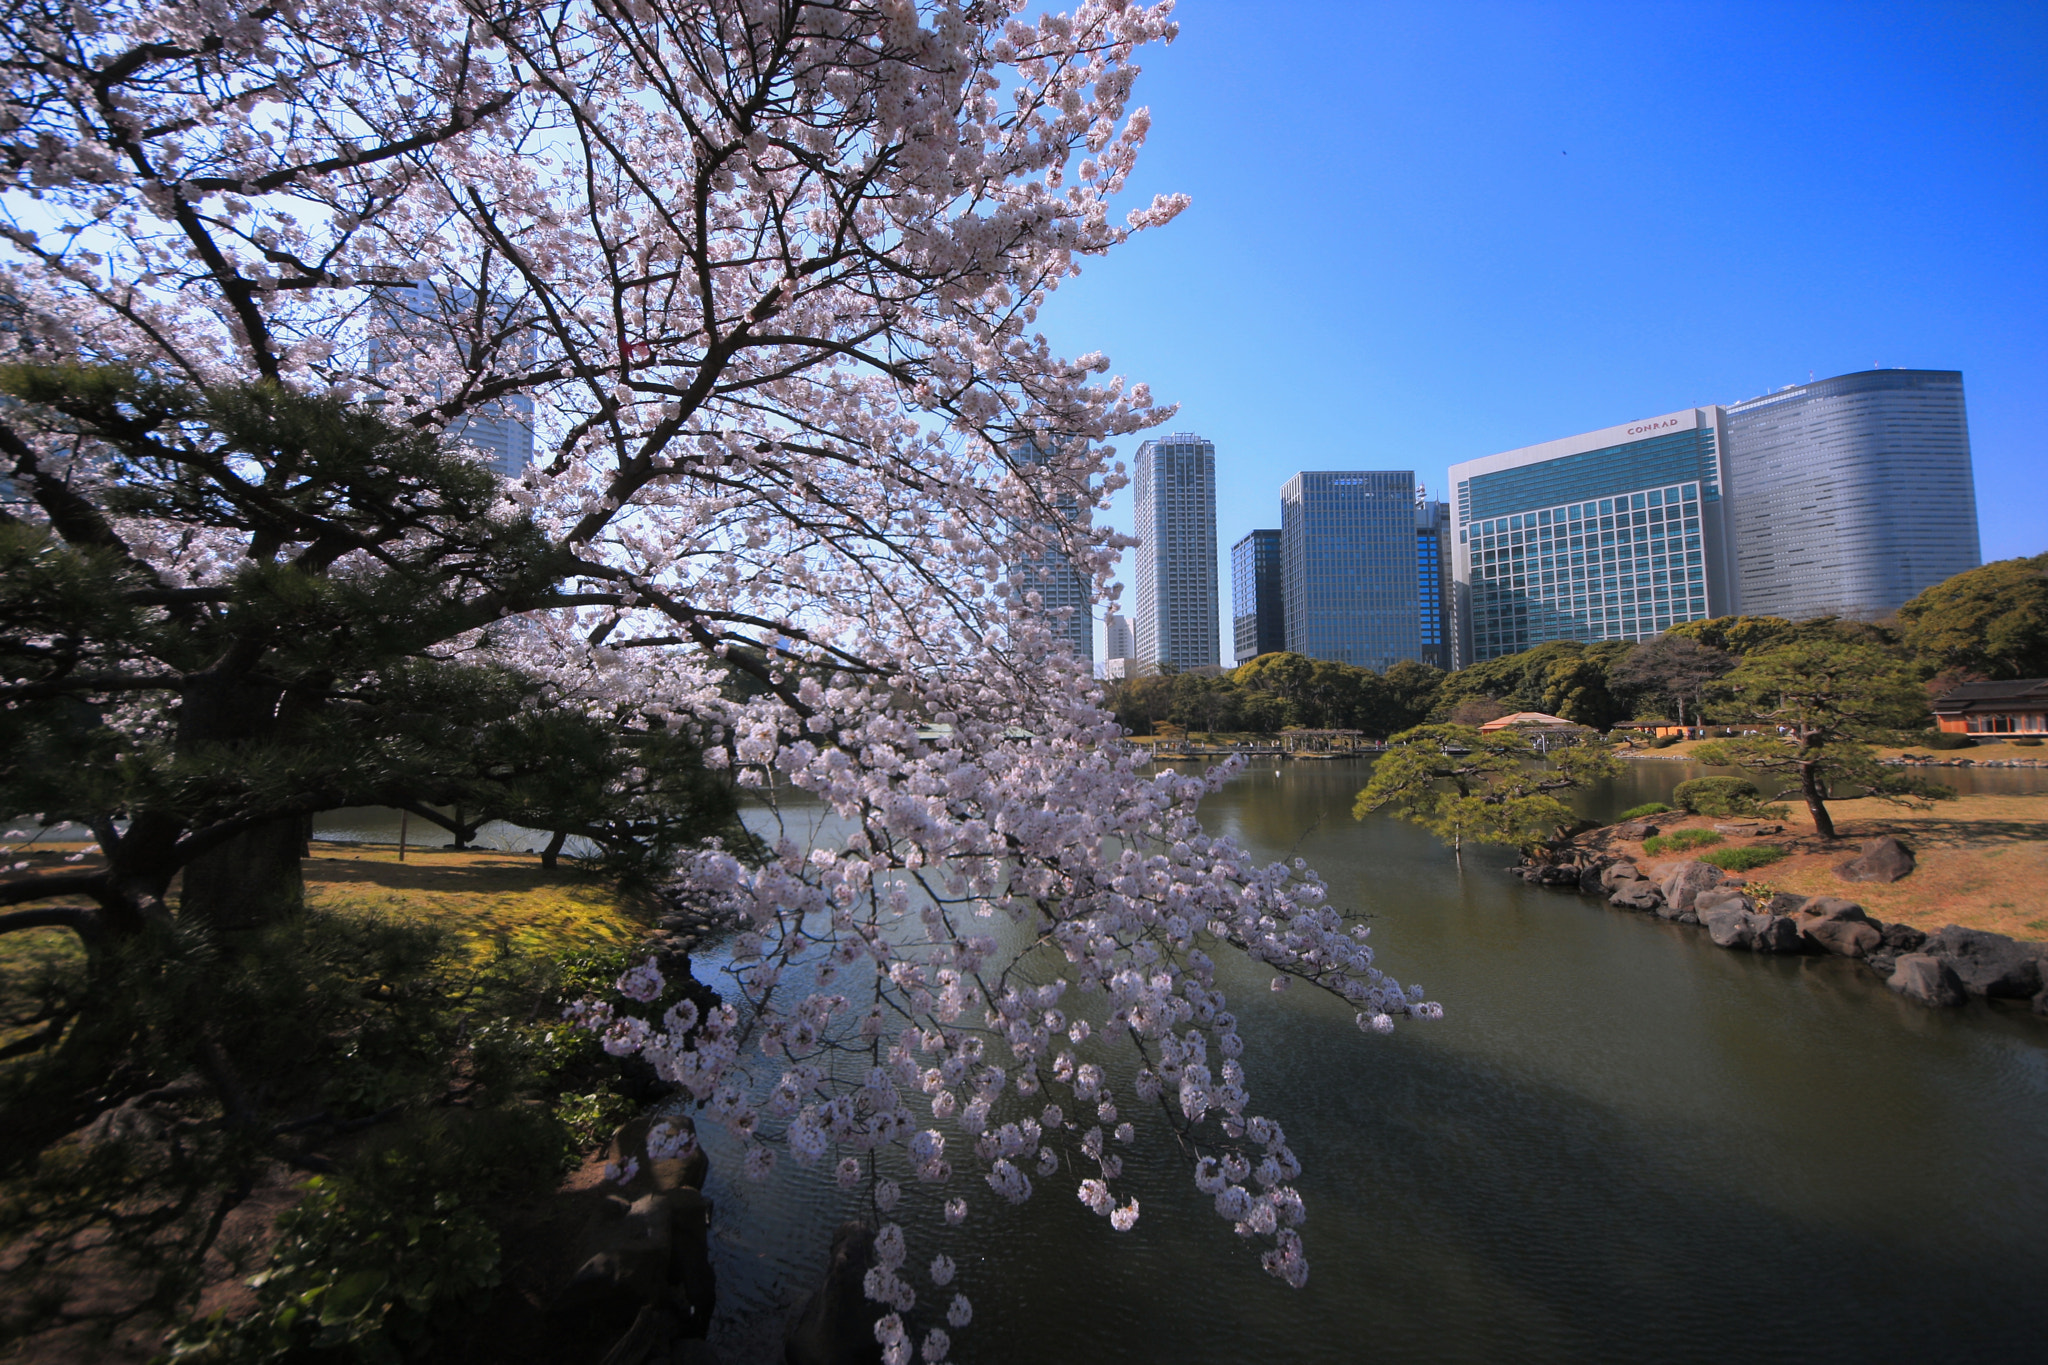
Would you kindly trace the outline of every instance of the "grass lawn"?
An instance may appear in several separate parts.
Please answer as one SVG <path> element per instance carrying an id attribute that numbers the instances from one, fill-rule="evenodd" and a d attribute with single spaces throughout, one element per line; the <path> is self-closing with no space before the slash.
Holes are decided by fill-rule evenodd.
<path id="1" fill-rule="evenodd" d="M 2024 746 L 2001 742 L 1954 750 L 1933 750 L 1923 745 L 1898 748 L 1873 745 L 1872 750 L 1880 759 L 1895 759 L 1907 753 L 1943 761 L 1966 759 L 1981 762 L 2027 759 L 2048 764 L 2048 745 Z M 1656 749 L 1640 748 L 1633 751 L 1636 755 L 1646 755 L 1663 758 L 1689 758 L 1701 744 L 1717 741 L 1685 740 L 1665 747 Z"/>

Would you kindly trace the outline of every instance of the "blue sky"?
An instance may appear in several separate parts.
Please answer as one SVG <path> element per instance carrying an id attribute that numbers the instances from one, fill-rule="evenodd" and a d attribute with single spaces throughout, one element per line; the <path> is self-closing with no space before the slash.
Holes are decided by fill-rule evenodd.
<path id="1" fill-rule="evenodd" d="M 2048 5 L 1328 4 L 1185 0 L 1180 40 L 1148 55 L 1137 92 L 1156 120 L 1131 196 L 1184 190 L 1194 205 L 1168 228 L 1145 233 L 1065 287 L 1043 317 L 1048 336 L 1071 353 L 1097 349 L 1182 411 L 1170 426 L 1217 442 L 1220 550 L 1255 526 L 1277 525 L 1279 484 L 1298 468 L 1411 468 L 1437 493 L 1452 462 L 1690 406 L 1731 402 L 1787 384 L 1877 365 L 1959 369 L 1964 373 L 1985 559 L 2048 551 Z M 1112 518 L 1130 529 L 1127 493 Z"/>

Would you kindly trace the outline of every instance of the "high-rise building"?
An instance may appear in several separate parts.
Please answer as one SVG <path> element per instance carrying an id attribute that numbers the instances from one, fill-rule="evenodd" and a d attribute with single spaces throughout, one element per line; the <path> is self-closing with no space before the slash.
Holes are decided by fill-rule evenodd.
<path id="1" fill-rule="evenodd" d="M 1282 490 L 1282 565 L 1286 650 L 1309 657 L 1383 670 L 1398 660 L 1423 658 L 1413 471 L 1304 471 L 1287 481 Z"/>
<path id="2" fill-rule="evenodd" d="M 1136 558 L 1136 656 L 1141 667 L 1165 665 L 1179 668 L 1214 667 L 1220 664 L 1218 569 L 1215 521 L 1215 455 L 1213 443 L 1193 433 L 1176 433 L 1142 443 L 1135 460 L 1134 495 L 1136 532 L 1141 541 Z"/>
<path id="3" fill-rule="evenodd" d="M 1953 371 L 1873 369 L 1788 388 L 1726 407 L 1728 495 L 1736 608 L 1746 614 L 1802 619 L 1828 615 L 1870 619 L 1888 614 L 1926 588 L 1981 563 L 1962 375 Z"/>
<path id="4" fill-rule="evenodd" d="M 1232 547 L 1233 659 L 1239 665 L 1261 654 L 1285 650 L 1280 529 L 1251 531 Z"/>
<path id="5" fill-rule="evenodd" d="M 1051 620 L 1055 634 L 1066 641 L 1076 659 L 1093 661 L 1092 586 L 1064 551 L 1049 545 L 1024 558 L 1013 567 L 1012 580 L 1022 590 L 1039 594 L 1041 611 Z M 1077 495 L 1057 494 L 1048 500 L 1050 512 L 1069 525 L 1079 518 L 1079 500 Z M 1047 463 L 1047 456 L 1036 447 L 1027 447 L 1018 470 L 1024 478 Z"/>
<path id="6" fill-rule="evenodd" d="M 1105 658 L 1110 659 L 1129 659 L 1135 657 L 1135 636 L 1129 619 L 1119 613 L 1109 612 L 1105 619 Z"/>
<path id="7" fill-rule="evenodd" d="M 483 409 L 466 414 L 450 426 L 447 434 L 459 442 L 482 449 L 489 467 L 505 478 L 523 474 L 534 459 L 533 399 L 516 393 L 499 399 Z M 475 310 L 476 292 L 465 287 L 446 291 L 426 281 L 380 288 L 376 306 L 393 331 L 412 334 L 420 343 L 431 344 L 462 333 L 464 324 L 461 314 Z M 400 362 L 405 342 L 386 337 L 372 341 L 372 368 Z"/>
<path id="8" fill-rule="evenodd" d="M 1733 609 L 1728 577 L 1722 494 L 1726 440 L 1721 409 L 1698 407 L 1453 465 L 1455 667 L 1511 654 L 1554 640 L 1639 640 L 1680 622 L 1723 614 Z"/>
<path id="9" fill-rule="evenodd" d="M 1437 668 L 1451 668 L 1451 583 L 1449 545 L 1449 503 L 1428 499 L 1423 489 L 1417 488 L 1415 506 L 1415 541 L 1419 631 L 1421 651 L 1416 658 Z"/>

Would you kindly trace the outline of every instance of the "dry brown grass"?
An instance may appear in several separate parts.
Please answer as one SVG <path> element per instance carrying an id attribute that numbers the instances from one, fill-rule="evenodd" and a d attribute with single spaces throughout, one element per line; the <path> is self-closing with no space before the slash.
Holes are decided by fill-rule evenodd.
<path id="1" fill-rule="evenodd" d="M 2028 939 L 2048 939 L 2048 796 L 1966 795 L 1924 811 L 1907 810 L 1868 798 L 1829 802 L 1840 839 L 1832 845 L 1819 840 L 1804 809 L 1794 806 L 1782 834 L 1748 838 L 1730 836 L 1716 848 L 1775 843 L 1791 850 L 1788 858 L 1744 874 L 1750 881 L 1805 895 L 1833 895 L 1855 900 L 1878 920 L 1903 922 L 1930 931 L 1951 923 Z M 1834 875 L 1834 866 L 1855 855 L 1861 842 L 1885 834 L 1895 835 L 1914 849 L 1918 866 L 1907 878 L 1892 884 L 1849 883 Z M 1618 844 L 1652 875 L 1698 853 L 1641 858 L 1641 844 Z M 1711 827 L 1716 821 L 1704 816 L 1658 819 L 1659 828 Z"/>

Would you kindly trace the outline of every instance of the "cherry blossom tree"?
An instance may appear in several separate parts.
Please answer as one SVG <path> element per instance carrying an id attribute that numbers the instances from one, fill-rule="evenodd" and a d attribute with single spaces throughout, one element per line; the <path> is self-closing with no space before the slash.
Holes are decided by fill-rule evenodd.
<path id="1" fill-rule="evenodd" d="M 1300 863 L 1266 866 L 1200 829 L 1196 804 L 1223 779 L 1141 774 L 1019 565 L 1062 554 L 1104 594 L 1121 540 L 1094 517 L 1124 480 L 1111 443 L 1171 415 L 1096 354 L 1062 358 L 1034 328 L 1050 293 L 1092 258 L 1181 211 L 1178 195 L 1117 215 L 1149 118 L 1129 103 L 1139 49 L 1174 37 L 1169 6 L 1098 0 L 1030 19 L 1014 1 L 803 0 L 310 0 L 297 6 L 29 1 L 5 36 L 5 359 L 118 373 L 198 405 L 254 383 L 337 401 L 458 444 L 483 423 L 531 416 L 539 453 L 494 514 L 536 538 L 538 572 L 466 582 L 419 651 L 502 663 L 548 691 L 670 727 L 742 786 L 811 792 L 847 830 L 830 846 L 781 845 L 758 866 L 708 846 L 682 869 L 699 896 L 743 920 L 727 1006 L 645 1020 L 625 1006 L 661 989 L 643 976 L 580 1011 L 616 1051 L 640 1053 L 746 1145 L 745 1174 L 766 1178 L 781 1153 L 867 1190 L 877 1217 L 879 1336 L 891 1361 L 948 1354 L 947 1328 L 919 1317 L 898 1212 L 952 1225 L 988 1196 L 1020 1202 L 1080 1161 L 1079 1198 L 1122 1232 L 1139 1222 L 1117 1148 L 1172 1132 L 1217 1209 L 1289 1284 L 1305 1280 L 1297 1160 L 1279 1123 L 1252 1110 L 1244 1043 L 1209 954 L 1229 950 L 1352 1002 L 1367 1032 L 1440 1011 L 1374 968 L 1372 950 Z M 25 407 L 0 412 L 0 443 L 32 517 L 135 583 L 136 611 L 178 611 L 253 563 L 339 582 L 374 573 L 391 546 L 347 541 L 343 518 L 203 527 L 124 513 L 118 488 L 193 476 L 173 451 L 157 467 L 103 458 L 117 431 Z M 265 489 L 292 479 L 291 450 L 217 459 L 204 478 Z M 161 913 L 162 866 L 111 889 L 115 911 Z M 136 726 L 199 721 L 188 694 L 130 707 Z M 101 839 L 115 867 L 130 836 L 110 825 Z M 965 1327 L 972 1306 L 955 1294 L 946 1322 Z"/>

